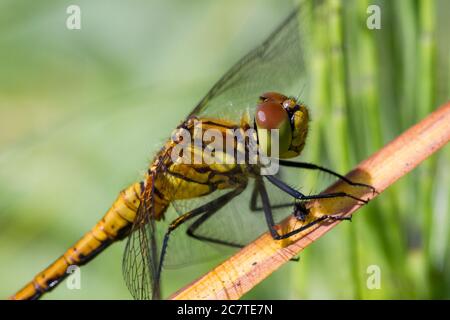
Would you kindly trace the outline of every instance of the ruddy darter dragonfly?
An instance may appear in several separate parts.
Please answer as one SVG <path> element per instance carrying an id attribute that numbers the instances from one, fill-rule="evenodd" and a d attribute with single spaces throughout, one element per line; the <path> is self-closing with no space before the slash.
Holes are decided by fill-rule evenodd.
<path id="1" fill-rule="evenodd" d="M 302 202 L 311 199 L 339 197 L 355 197 L 345 193 L 306 195 L 291 187 L 276 175 L 261 175 L 261 162 L 251 164 L 247 159 L 244 163 L 230 162 L 209 164 L 204 160 L 199 164 L 174 161 L 171 155 L 182 139 L 172 139 L 168 140 L 155 157 L 142 180 L 124 189 L 102 219 L 76 243 L 47 268 L 35 276 L 32 281 L 15 294 L 11 299 L 36 299 L 54 288 L 66 277 L 69 266 L 80 266 L 89 262 L 97 255 L 118 240 L 127 239 L 123 261 L 123 273 L 127 286 L 135 299 L 157 299 L 161 298 L 160 281 L 163 266 L 182 265 L 194 259 L 196 252 L 183 250 L 170 254 L 177 246 L 175 241 L 173 246 L 170 237 L 184 228 L 183 237 L 224 247 L 241 247 L 268 228 L 274 239 L 285 239 L 325 219 L 340 219 L 334 216 L 326 216 L 313 221 L 308 221 L 308 211 Z M 202 134 L 213 128 L 225 137 L 229 130 L 242 131 L 254 128 L 254 136 L 259 149 L 269 154 L 271 148 L 266 129 L 279 129 L 279 164 L 283 167 L 289 167 L 320 170 L 336 176 L 353 185 L 368 186 L 352 182 L 329 170 L 312 164 L 285 160 L 299 155 L 304 147 L 307 135 L 309 118 L 308 108 L 295 98 L 283 94 L 291 92 L 298 92 L 304 87 L 306 74 L 302 44 L 301 15 L 295 9 L 264 42 L 249 53 L 227 72 L 212 88 L 177 129 L 186 131 L 193 138 L 199 129 Z M 275 211 L 285 207 L 284 216 L 293 212 L 301 223 L 298 229 L 282 235 L 276 228 Z M 250 147 L 249 139 L 235 142 L 232 151 L 224 156 L 236 159 L 238 154 L 246 154 Z M 162 232 L 158 232 L 170 209 L 177 215 Z M 288 197 L 287 203 L 274 205 L 271 201 L 276 194 Z M 192 153 L 203 153 L 208 147 L 208 143 L 190 149 Z M 245 204 L 246 210 L 232 209 L 237 204 Z M 252 222 L 246 222 L 242 217 L 248 213 Z M 275 189 L 269 193 L 267 185 Z M 248 211 L 261 211 L 259 215 Z"/>

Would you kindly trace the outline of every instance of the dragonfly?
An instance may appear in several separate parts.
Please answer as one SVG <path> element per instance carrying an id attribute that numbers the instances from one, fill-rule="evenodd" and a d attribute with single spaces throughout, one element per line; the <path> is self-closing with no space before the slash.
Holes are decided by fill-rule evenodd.
<path id="1" fill-rule="evenodd" d="M 309 108 L 297 98 L 286 94 L 303 88 L 306 80 L 305 53 L 302 40 L 303 36 L 301 25 L 302 16 L 297 8 L 275 29 L 267 39 L 237 62 L 211 89 L 179 126 L 155 156 L 142 180 L 122 190 L 111 207 L 97 224 L 63 254 L 15 294 L 11 299 L 37 299 L 54 288 L 66 278 L 70 267 L 85 265 L 115 242 L 127 239 L 122 263 L 124 279 L 131 294 L 135 299 L 161 299 L 161 273 L 165 267 L 182 265 L 205 255 L 205 251 L 196 247 L 186 240 L 218 247 L 240 248 L 267 229 L 276 241 L 288 238 L 326 220 L 349 219 L 331 215 L 309 220 L 309 212 L 304 203 L 311 199 L 345 197 L 367 202 L 344 192 L 306 195 L 284 181 L 280 174 L 262 174 L 267 165 L 262 163 L 262 154 L 273 160 L 275 147 L 269 130 L 277 130 L 278 151 L 276 159 L 280 167 L 323 171 L 354 186 L 371 187 L 365 184 L 354 182 L 333 171 L 314 164 L 291 160 L 301 154 L 306 142 L 310 117 Z M 194 143 L 197 136 L 203 136 L 212 130 L 223 138 L 230 137 L 230 132 L 252 132 L 246 139 L 232 139 L 231 149 L 223 152 L 211 149 L 209 143 Z M 298 228 L 284 234 L 277 229 L 277 217 L 293 214 L 300 223 Z M 199 155 L 201 162 L 180 161 L 191 155 Z M 223 163 L 207 161 L 205 154 L 211 157 L 230 160 Z M 190 146 L 174 158 L 175 151 L 189 142 Z M 256 160 L 247 155 L 257 146 Z M 286 199 L 285 203 L 274 203 L 276 197 Z M 170 212 L 176 216 L 169 221 Z M 173 240 L 176 234 L 180 234 L 177 241 Z M 239 155 L 244 161 L 236 161 Z"/>

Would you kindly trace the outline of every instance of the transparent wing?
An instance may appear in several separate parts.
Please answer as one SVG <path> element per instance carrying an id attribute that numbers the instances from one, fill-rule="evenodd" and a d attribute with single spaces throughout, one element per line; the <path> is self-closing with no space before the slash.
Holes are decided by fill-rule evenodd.
<path id="1" fill-rule="evenodd" d="M 244 246 L 268 230 L 260 198 L 256 200 L 257 210 L 251 210 L 250 204 L 254 187 L 254 180 L 250 179 L 246 189 L 234 199 L 228 202 L 195 230 L 196 235 L 213 240 L 236 245 Z M 204 262 L 218 257 L 225 258 L 238 249 L 223 244 L 219 244 L 204 240 L 200 240 L 187 236 L 186 231 L 202 217 L 198 217 L 186 223 L 175 231 L 170 239 L 167 254 L 164 265 L 165 268 L 177 268 L 190 264 Z M 265 183 L 270 197 L 272 211 L 275 221 L 279 222 L 293 212 L 294 200 L 289 195 L 281 191 L 269 183 Z M 174 201 L 174 211 L 179 215 L 218 198 L 230 190 L 219 190 L 210 195 L 199 198 Z M 287 205 L 280 208 L 280 204 Z"/>
<path id="2" fill-rule="evenodd" d="M 201 197 L 180 201 L 184 205 L 177 206 L 174 200 L 159 220 L 155 219 L 157 215 L 153 201 L 156 192 L 162 192 L 167 199 L 172 198 L 183 185 L 172 180 L 160 179 L 164 175 L 168 174 L 166 170 L 162 164 L 165 162 L 164 157 L 169 157 L 170 153 L 160 157 L 159 161 L 161 165 L 155 170 L 153 181 L 158 180 L 158 191 L 155 191 L 151 182 L 147 185 L 125 248 L 123 260 L 123 275 L 127 286 L 134 299 L 161 299 L 160 280 L 157 275 L 160 261 L 163 239 L 171 223 L 180 216 L 213 200 L 222 194 L 215 193 L 207 197 Z M 186 235 L 186 231 L 192 221 L 188 221 L 172 232 L 169 240 L 163 265 L 165 267 L 179 267 L 185 265 L 202 262 L 215 258 L 219 255 L 219 251 L 207 244 L 191 239 Z M 222 249 L 220 253 L 222 257 L 224 253 Z"/>
<path id="3" fill-rule="evenodd" d="M 151 299 L 161 299 L 160 284 L 160 279 L 157 279 L 157 275 L 161 252 L 161 231 L 158 225 L 160 222 L 155 219 L 156 215 L 154 203 L 154 196 L 155 192 L 153 183 L 159 174 L 163 174 L 162 165 L 167 154 L 160 156 L 160 164 L 152 177 L 151 181 L 147 184 L 130 233 L 125 248 L 122 266 L 124 279 L 128 288 L 134 299 L 144 300 Z"/>
<path id="4" fill-rule="evenodd" d="M 254 240 L 262 234 L 268 231 L 268 228 L 262 206 L 261 199 L 257 197 L 256 204 L 256 208 L 252 210 L 250 204 L 254 187 L 254 180 L 252 179 L 244 192 L 228 204 L 213 216 L 207 220 L 196 230 L 196 234 L 200 236 L 225 242 L 228 242 L 244 246 Z M 275 221 L 279 222 L 293 212 L 294 200 L 287 194 L 281 191 L 269 183 L 265 184 L 270 197 L 272 212 Z M 221 245 L 215 245 L 209 244 L 215 247 L 217 251 L 224 250 L 231 250 Z M 280 204 L 287 205 L 280 208 Z"/>
<path id="5" fill-rule="evenodd" d="M 257 102 L 259 96 L 263 93 L 269 91 L 277 91 L 287 95 L 296 96 L 305 88 L 307 78 L 304 58 L 305 52 L 302 45 L 307 35 L 305 28 L 306 24 L 302 23 L 304 14 L 300 7 L 291 13 L 281 24 L 262 44 L 251 51 L 236 64 L 218 81 L 200 102 L 190 115 L 224 118 L 233 121 L 239 121 L 246 110 L 252 115 L 252 111 Z"/>
<path id="6" fill-rule="evenodd" d="M 159 247 L 156 242 L 156 234 L 155 221 L 151 218 L 152 206 L 144 201 L 140 206 L 137 213 L 136 221 L 133 226 L 132 231 L 128 238 L 124 253 L 123 262 L 123 275 L 127 286 L 134 299 L 146 299 L 159 298 L 159 284 L 156 278 L 157 266 L 159 259 Z"/>
<path id="7" fill-rule="evenodd" d="M 187 232 L 189 228 L 199 217 L 182 224 L 177 230 L 173 232 L 170 239 L 166 256 L 164 260 L 164 267 L 169 269 L 178 268 L 188 265 L 196 264 L 206 262 L 221 257 L 226 257 L 235 251 L 235 248 L 224 246 L 218 246 L 206 241 L 200 241 L 188 236 Z M 167 225 L 178 216 L 189 211 L 199 207 L 216 199 L 231 190 L 219 190 L 209 195 L 193 199 L 175 201 L 167 212 L 165 224 Z M 233 199 L 210 218 L 214 220 L 216 215 L 221 215 L 224 210 L 237 199 Z M 227 225 L 227 228 L 232 227 Z"/>

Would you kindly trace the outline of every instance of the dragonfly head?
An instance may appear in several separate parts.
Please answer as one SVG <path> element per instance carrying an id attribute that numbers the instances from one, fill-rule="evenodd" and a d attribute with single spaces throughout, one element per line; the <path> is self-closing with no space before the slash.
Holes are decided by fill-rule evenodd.
<path id="1" fill-rule="evenodd" d="M 299 104 L 294 98 L 290 98 L 275 92 L 267 92 L 260 96 L 255 115 L 255 121 L 258 137 L 259 146 L 267 155 L 271 155 L 271 144 L 270 129 L 279 129 L 279 158 L 292 158 L 298 156 L 301 152 L 304 146 L 308 130 L 309 117 L 307 108 L 303 104 Z"/>

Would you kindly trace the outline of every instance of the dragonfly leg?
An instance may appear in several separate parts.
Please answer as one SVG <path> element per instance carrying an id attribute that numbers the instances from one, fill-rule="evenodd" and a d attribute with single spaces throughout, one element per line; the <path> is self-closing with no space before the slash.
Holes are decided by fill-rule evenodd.
<path id="1" fill-rule="evenodd" d="M 319 195 L 311 195 L 307 196 L 292 188 L 287 185 L 281 180 L 273 176 L 270 178 L 267 176 L 272 183 L 298 200 L 306 200 L 326 198 L 344 197 L 348 197 L 367 204 L 367 201 L 343 192 Z M 350 185 L 355 186 L 364 187 L 372 190 L 373 193 L 377 193 L 374 187 L 366 184 L 354 182 L 347 178 L 331 170 L 314 164 L 302 162 L 296 162 L 280 159 L 279 164 L 283 166 L 322 171 L 338 178 Z M 257 186 L 255 183 L 251 197 L 250 208 L 253 211 L 260 211 L 264 209 L 257 205 L 257 199 L 259 194 Z M 274 209 L 290 207 L 294 204 L 291 203 L 280 204 L 272 205 L 271 208 Z"/>
<path id="2" fill-rule="evenodd" d="M 119 196 L 112 206 L 100 221 L 73 246 L 67 250 L 64 254 L 48 267 L 34 277 L 32 281 L 10 298 L 15 300 L 36 299 L 40 298 L 43 294 L 53 289 L 67 276 L 69 267 L 73 265 L 80 266 L 86 264 L 115 241 L 123 239 L 130 231 L 132 223 L 135 218 L 136 212 L 140 202 L 140 195 L 144 189 L 140 183 L 136 183 L 121 192 Z"/>
<path id="3" fill-rule="evenodd" d="M 217 212 L 218 212 L 218 207 L 217 209 L 211 210 L 205 213 L 201 216 L 189 227 L 187 231 L 187 235 L 201 241 L 211 242 L 211 243 L 223 245 L 236 248 L 241 248 L 245 245 L 230 242 L 218 239 L 216 239 L 195 234 L 195 231 L 204 223 L 210 218 Z M 242 189 L 233 196 L 236 196 L 244 190 Z M 227 202 L 222 203 L 224 204 L 220 204 L 220 208 L 221 207 Z"/>
<path id="4" fill-rule="evenodd" d="M 205 220 L 218 211 L 227 203 L 232 199 L 238 195 L 244 190 L 245 186 L 243 187 L 239 187 L 211 201 L 180 216 L 178 218 L 171 222 L 165 234 L 162 245 L 161 254 L 159 261 L 158 271 L 156 279 L 159 281 L 162 270 L 164 260 L 170 235 L 174 230 L 187 221 L 197 216 L 201 215 L 199 220 L 203 218 L 203 216 L 208 216 L 200 224 Z M 188 230 L 188 234 L 192 236 L 192 234 L 189 234 L 189 230 L 198 222 L 196 221 Z"/>
<path id="5" fill-rule="evenodd" d="M 209 242 L 235 248 L 242 248 L 245 246 L 244 245 L 212 238 L 199 235 L 195 234 L 195 231 L 205 222 L 217 212 L 218 211 L 214 211 L 212 212 L 208 212 L 203 215 L 192 224 L 187 231 L 187 235 L 197 240 L 202 241 Z"/>
<path id="6" fill-rule="evenodd" d="M 291 187 L 284 182 L 274 176 L 267 175 L 266 177 L 270 182 L 283 191 L 287 193 L 296 199 L 303 201 L 317 199 L 322 199 L 333 198 L 344 197 L 352 199 L 367 205 L 368 201 L 367 200 L 361 199 L 350 194 L 343 192 L 330 193 L 326 194 L 310 195 L 305 195 L 297 190 Z"/>
<path id="7" fill-rule="evenodd" d="M 319 166 L 311 163 L 301 162 L 297 162 L 280 159 L 279 162 L 280 166 L 299 168 L 311 170 L 316 170 L 321 171 L 336 177 L 350 185 L 355 186 L 364 187 L 372 190 L 373 193 L 377 193 L 376 189 L 370 185 L 367 184 L 354 182 L 342 175 L 324 167 Z"/>
<path id="8" fill-rule="evenodd" d="M 326 220 L 334 220 L 332 221 L 341 220 L 351 220 L 351 217 L 344 217 L 332 215 L 326 215 L 322 216 L 311 222 L 285 234 L 280 235 L 275 228 L 276 225 L 274 221 L 271 209 L 270 201 L 268 196 L 267 191 L 262 180 L 260 180 L 259 187 L 259 192 L 262 200 L 266 221 L 270 232 L 273 239 L 280 240 L 288 238 L 298 233 L 308 229 L 317 224 Z"/>
<path id="9" fill-rule="evenodd" d="M 259 194 L 258 187 L 258 180 L 256 180 L 254 185 L 253 188 L 251 197 L 250 202 L 250 210 L 254 212 L 257 211 L 262 211 L 264 207 L 258 206 L 257 202 Z M 292 202 L 288 203 L 287 203 L 272 205 L 271 208 L 273 209 L 277 209 L 289 207 L 291 207 L 295 204 Z"/>
<path id="10" fill-rule="evenodd" d="M 195 231 L 204 223 L 218 211 L 216 209 L 215 211 L 211 211 L 204 214 L 199 218 L 189 227 L 187 231 L 187 235 L 201 241 L 204 241 L 231 247 L 236 248 L 243 248 L 244 246 L 243 244 L 239 244 L 226 241 L 203 236 L 195 234 Z M 252 196 L 251 203 L 251 207 L 256 204 L 256 198 L 258 194 L 258 190 L 255 185 Z M 290 261 L 295 262 L 301 261 L 299 257 L 291 258 Z M 292 204 L 285 205 L 292 207 Z M 258 208 L 254 210 L 263 210 Z M 255 193 L 256 191 L 256 195 L 254 195 Z"/>

